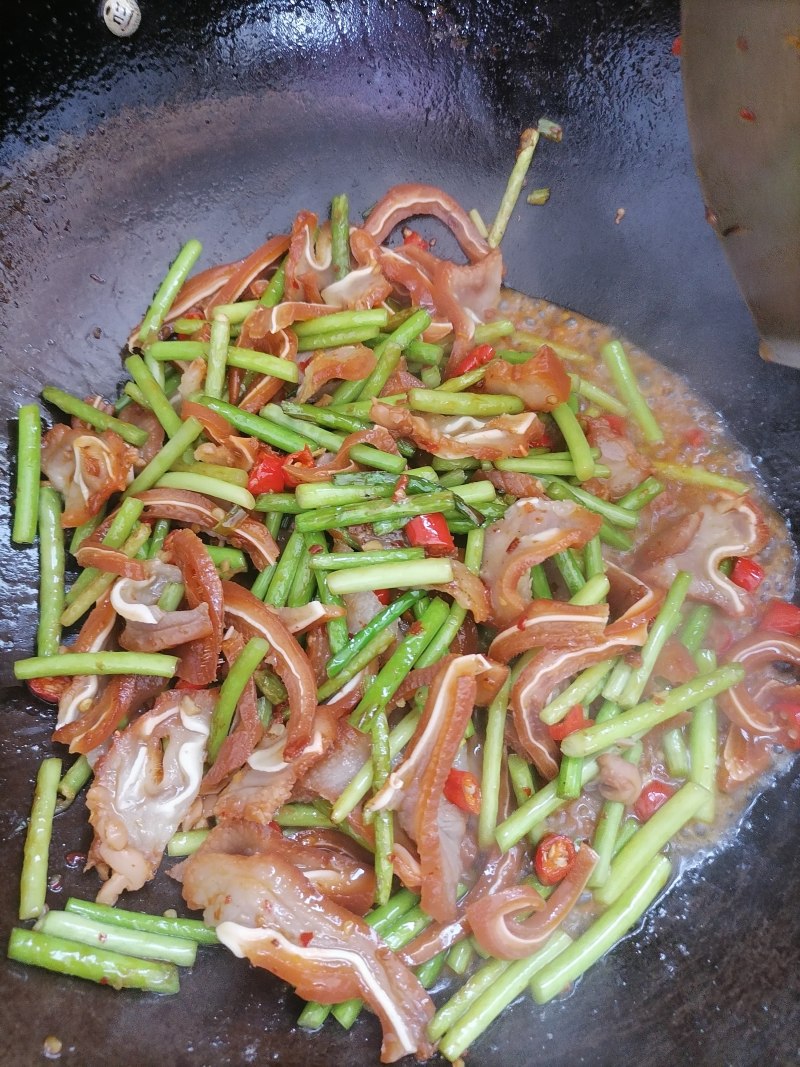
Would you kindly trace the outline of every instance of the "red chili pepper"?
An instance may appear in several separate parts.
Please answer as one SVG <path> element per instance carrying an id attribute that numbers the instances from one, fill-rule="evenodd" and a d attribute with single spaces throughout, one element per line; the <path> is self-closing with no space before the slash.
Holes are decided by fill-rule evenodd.
<path id="1" fill-rule="evenodd" d="M 284 462 L 283 458 L 264 449 L 260 449 L 257 454 L 255 462 L 250 472 L 247 486 L 250 492 L 255 495 L 274 492 L 281 492 L 285 489 L 286 479 L 283 467 Z"/>
<path id="2" fill-rule="evenodd" d="M 674 39 L 671 50 L 671 54 L 676 57 L 680 57 L 682 53 L 682 40 L 681 36 L 678 36 Z"/>
<path id="3" fill-rule="evenodd" d="M 299 933 L 299 941 L 302 947 L 306 947 L 310 944 L 313 939 L 313 933 L 307 931 Z"/>
<path id="4" fill-rule="evenodd" d="M 404 529 L 409 544 L 413 547 L 420 547 L 447 552 L 453 551 L 455 547 L 452 535 L 448 529 L 446 521 L 441 513 L 417 515 L 409 520 Z"/>
<path id="5" fill-rule="evenodd" d="M 645 785 L 633 807 L 633 812 L 641 822 L 645 822 L 676 792 L 674 787 L 658 779 L 653 779 Z"/>
<path id="6" fill-rule="evenodd" d="M 42 677 L 28 680 L 27 685 L 34 695 L 48 703 L 57 704 L 66 689 L 73 680 L 71 676 L 55 676 L 51 677 Z"/>
<path id="7" fill-rule="evenodd" d="M 686 433 L 684 437 L 685 443 L 691 447 L 698 448 L 702 447 L 705 444 L 706 438 L 705 432 L 699 428 L 694 428 Z"/>
<path id="8" fill-rule="evenodd" d="M 463 811 L 473 814 L 479 814 L 481 806 L 481 793 L 479 781 L 475 775 L 470 772 L 453 768 L 450 771 L 444 787 L 444 794 L 445 798 Z"/>
<path id="9" fill-rule="evenodd" d="M 627 429 L 627 424 L 624 417 L 611 413 L 606 413 L 601 417 L 616 436 L 625 436 Z"/>
<path id="10" fill-rule="evenodd" d="M 467 353 L 457 365 L 454 369 L 453 376 L 457 377 L 484 365 L 490 361 L 495 357 L 495 348 L 488 344 L 483 344 L 477 346 Z"/>
<path id="11" fill-rule="evenodd" d="M 777 701 L 772 705 L 778 719 L 782 725 L 782 729 L 779 735 L 780 742 L 786 747 L 795 751 L 800 750 L 800 704 L 796 701 Z"/>
<path id="12" fill-rule="evenodd" d="M 750 122 L 756 121 L 756 117 L 754 112 L 750 109 L 744 107 L 739 109 L 739 116 L 742 120 Z"/>
<path id="13" fill-rule="evenodd" d="M 586 727 L 591 725 L 591 721 L 586 718 L 584 712 L 584 708 L 580 705 L 575 705 L 569 711 L 563 720 L 555 724 L 548 727 L 550 735 L 554 741 L 560 742 L 573 733 Z"/>
<path id="14" fill-rule="evenodd" d="M 409 228 L 404 228 L 402 232 L 404 245 L 412 245 L 418 247 L 423 250 L 428 251 L 430 247 L 430 243 L 417 232 Z"/>
<path id="15" fill-rule="evenodd" d="M 738 557 L 735 562 L 731 574 L 731 581 L 747 592 L 753 592 L 759 587 L 765 576 L 764 568 L 752 559 L 744 557 Z"/>
<path id="16" fill-rule="evenodd" d="M 381 604 L 385 606 L 389 604 L 391 600 L 391 595 L 389 590 L 385 589 L 378 590 L 374 590 L 374 594 Z"/>
<path id="17" fill-rule="evenodd" d="M 289 465 L 296 464 L 310 469 L 314 467 L 314 458 L 308 444 L 303 449 L 297 452 L 289 454 L 283 462 L 283 470 L 286 486 L 295 487 L 301 482 L 294 475 Z"/>
<path id="18" fill-rule="evenodd" d="M 175 686 L 175 690 L 180 690 L 195 691 L 202 690 L 204 686 L 192 683 L 183 679 L 179 679 Z"/>
<path id="19" fill-rule="evenodd" d="M 534 860 L 537 877 L 542 884 L 547 886 L 554 885 L 562 881 L 569 872 L 575 860 L 576 852 L 573 841 L 567 835 L 551 833 L 542 838 L 537 847 Z"/>
<path id="20" fill-rule="evenodd" d="M 800 636 L 800 607 L 784 601 L 773 599 L 768 604 L 760 623 L 760 629 L 779 632 L 794 636 Z"/>

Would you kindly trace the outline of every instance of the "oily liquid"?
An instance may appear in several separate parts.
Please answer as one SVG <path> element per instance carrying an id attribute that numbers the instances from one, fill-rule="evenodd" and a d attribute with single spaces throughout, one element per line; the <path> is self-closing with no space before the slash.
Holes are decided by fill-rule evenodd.
<path id="1" fill-rule="evenodd" d="M 664 432 L 664 443 L 650 446 L 640 438 L 631 419 L 629 432 L 638 451 L 647 458 L 685 466 L 704 466 L 711 471 L 751 483 L 751 496 L 761 510 L 771 535 L 767 546 L 758 556 L 767 576 L 753 595 L 753 615 L 744 619 L 720 618 L 735 640 L 748 634 L 767 600 L 792 598 L 797 557 L 786 522 L 768 499 L 752 459 L 731 436 L 721 418 L 679 377 L 633 346 L 624 346 L 648 404 Z M 522 333 L 529 333 L 569 347 L 589 358 L 584 362 L 563 361 L 568 370 L 615 395 L 614 384 L 601 358 L 601 347 L 615 336 L 610 328 L 556 305 L 504 289 L 497 316 L 510 319 Z M 768 785 L 792 755 L 776 749 L 771 770 L 758 781 L 731 794 L 718 792 L 714 825 L 691 824 L 670 844 L 670 855 L 681 870 L 696 863 L 731 839 L 743 814 L 761 787 Z M 719 492 L 711 488 L 668 482 L 666 491 L 644 510 L 635 534 L 638 547 L 662 519 L 691 512 Z M 582 796 L 548 819 L 546 829 L 590 840 L 602 799 L 592 782 Z M 644 782 L 653 776 L 671 782 L 657 747 L 646 744 L 641 767 Z M 590 898 L 580 904 L 566 928 L 572 935 L 584 927 L 597 911 Z M 617 553 L 604 546 L 604 554 L 624 568 L 634 553 Z M 698 427 L 704 432 L 700 445 L 690 443 Z M 522 340 L 501 346 L 526 349 Z M 721 737 L 727 728 L 727 721 L 719 714 Z"/>

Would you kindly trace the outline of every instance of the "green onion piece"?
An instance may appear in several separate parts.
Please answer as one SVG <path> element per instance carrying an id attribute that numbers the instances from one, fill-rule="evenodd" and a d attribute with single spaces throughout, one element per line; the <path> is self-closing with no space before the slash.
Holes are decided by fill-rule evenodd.
<path id="1" fill-rule="evenodd" d="M 448 606 L 438 598 L 434 598 L 416 625 L 406 636 L 367 688 L 361 700 L 350 717 L 351 724 L 363 729 L 369 725 L 374 712 L 380 708 L 384 708 L 445 621 L 448 614 Z"/>
<path id="2" fill-rule="evenodd" d="M 489 230 L 487 241 L 491 249 L 499 246 L 525 181 L 539 138 L 539 133 L 536 129 L 528 128 L 521 133 L 515 162 L 510 174 L 497 214 Z"/>
<path id="3" fill-rule="evenodd" d="M 603 360 L 611 375 L 620 396 L 628 408 L 631 415 L 638 424 L 646 441 L 650 443 L 658 443 L 663 441 L 663 433 L 640 390 L 636 378 L 624 349 L 619 341 L 611 341 L 603 346 L 601 352 Z"/>
<path id="4" fill-rule="evenodd" d="M 169 678 L 173 677 L 177 664 L 177 657 L 158 653 L 122 652 L 88 652 L 84 653 L 67 653 L 52 657 L 34 657 L 17 661 L 14 665 L 14 675 L 19 680 L 56 676 L 97 674 L 102 675 L 130 674 L 147 675 Z"/>
<path id="5" fill-rule="evenodd" d="M 582 378 L 571 372 L 570 377 L 573 390 L 589 402 L 606 411 L 624 417 L 628 416 L 628 410 L 621 401 L 593 383 Z"/>
<path id="6" fill-rule="evenodd" d="M 344 330 L 368 327 L 376 327 L 376 332 L 386 325 L 389 317 L 388 312 L 382 308 L 375 309 L 334 311 L 322 316 L 293 324 L 292 329 L 299 339 L 303 339 L 314 336 L 339 333 Z"/>
<path id="7" fill-rule="evenodd" d="M 481 802 L 478 826 L 478 842 L 481 849 L 488 849 L 494 844 L 499 804 L 499 796 L 504 748 L 506 718 L 511 684 L 508 678 L 488 707 L 483 755 L 481 785 Z"/>
<path id="8" fill-rule="evenodd" d="M 259 301 L 255 300 L 245 300 L 226 304 L 221 304 L 215 305 L 211 308 L 209 313 L 212 318 L 218 314 L 224 315 L 229 321 L 232 326 L 242 324 L 247 317 L 259 307 Z"/>
<path id="9" fill-rule="evenodd" d="M 647 864 L 608 910 L 591 924 L 587 930 L 555 960 L 536 975 L 531 983 L 532 994 L 537 1003 L 544 1004 L 570 985 L 612 947 L 626 933 L 636 924 L 665 886 L 671 872 L 671 865 L 665 856 L 657 856 Z"/>
<path id="10" fill-rule="evenodd" d="M 65 600 L 65 558 L 64 535 L 61 523 L 61 500 L 56 490 L 47 486 L 42 486 L 39 495 L 39 549 L 40 567 L 39 590 L 39 619 L 37 631 L 37 652 L 40 657 L 52 657 L 58 655 L 61 639 L 61 617 Z"/>
<path id="11" fill-rule="evenodd" d="M 633 511 L 640 511 L 664 490 L 663 484 L 653 477 L 651 475 L 619 500 L 618 505 Z"/>
<path id="12" fill-rule="evenodd" d="M 213 764 L 228 733 L 239 700 L 254 672 L 269 651 L 269 645 L 263 638 L 253 637 L 248 641 L 231 667 L 221 687 L 218 700 L 212 716 L 207 747 L 208 762 Z"/>
<path id="13" fill-rule="evenodd" d="M 465 974 L 469 967 L 475 954 L 474 950 L 469 938 L 465 937 L 464 939 L 456 943 L 450 950 L 447 956 L 447 966 L 454 974 L 461 975 Z"/>
<path id="14" fill-rule="evenodd" d="M 605 574 L 594 574 L 570 599 L 569 603 L 582 606 L 590 606 L 599 604 L 605 601 L 610 591 L 610 582 Z"/>
<path id="15" fill-rule="evenodd" d="M 331 251 L 331 261 L 335 279 L 340 280 L 350 272 L 349 215 L 349 209 L 348 198 L 346 194 L 340 194 L 332 198 L 330 213 Z"/>
<path id="16" fill-rule="evenodd" d="M 641 704 L 623 713 L 611 721 L 597 724 L 569 735 L 562 743 L 562 752 L 569 755 L 592 755 L 623 739 L 644 733 L 680 713 L 694 707 L 701 701 L 714 696 L 741 681 L 745 672 L 741 665 L 730 663 L 708 674 L 673 688 L 664 696 Z"/>
<path id="17" fill-rule="evenodd" d="M 458 1021 L 445 1035 L 439 1045 L 439 1051 L 451 1061 L 457 1060 L 465 1050 L 529 984 L 534 978 L 572 946 L 571 938 L 562 931 L 557 931 L 545 942 L 544 946 L 531 956 L 521 960 L 515 960 L 497 977 L 496 982 L 474 1000 Z"/>
<path id="18" fill-rule="evenodd" d="M 273 307 L 282 301 L 284 293 L 285 283 L 285 259 L 276 269 L 266 288 L 259 299 L 260 306 Z"/>
<path id="19" fill-rule="evenodd" d="M 195 400 L 224 418 L 235 428 L 248 436 L 252 436 L 286 452 L 294 452 L 301 451 L 309 441 L 296 433 L 259 416 L 245 411 L 224 401 L 202 395 Z"/>
<path id="20" fill-rule="evenodd" d="M 208 361 L 204 386 L 206 395 L 221 398 L 226 377 L 226 361 L 230 339 L 230 322 L 225 316 L 219 313 L 215 313 L 211 327 L 208 354 Z"/>
<path id="21" fill-rule="evenodd" d="M 689 728 L 690 762 L 690 779 L 707 790 L 709 797 L 697 812 L 697 819 L 710 825 L 714 822 L 716 807 L 716 785 L 718 750 L 717 715 L 714 700 L 710 698 L 699 703 L 695 708 Z M 716 669 L 716 657 L 711 650 L 699 650 L 696 655 L 697 665 L 702 674 Z"/>
<path id="22" fill-rule="evenodd" d="M 409 389 L 408 394 L 408 405 L 413 410 L 449 415 L 461 415 L 479 418 L 488 418 L 505 414 L 518 414 L 525 410 L 523 401 L 518 397 L 501 395 L 460 392 L 456 393 L 439 390 L 417 389 Z"/>
<path id="23" fill-rule="evenodd" d="M 192 966 L 196 960 L 197 942 L 105 924 L 73 912 L 50 910 L 36 924 L 35 929 L 47 935 L 63 938 L 85 945 L 99 947 L 109 951 L 119 952 L 138 958 L 165 961 L 181 966 Z"/>
<path id="24" fill-rule="evenodd" d="M 746 482 L 709 471 L 698 465 L 689 467 L 658 461 L 653 461 L 653 468 L 665 478 L 685 483 L 722 489 L 739 495 L 747 493 L 751 490 L 752 486 Z"/>
<path id="25" fill-rule="evenodd" d="M 333 824 L 328 816 L 313 804 L 297 804 L 285 804 L 274 816 L 274 820 L 279 826 L 287 828 L 332 828 Z"/>
<path id="26" fill-rule="evenodd" d="M 128 498 L 153 487 L 160 478 L 171 469 L 172 464 L 180 460 L 184 453 L 192 444 L 202 431 L 202 424 L 193 416 L 183 421 L 179 431 L 163 447 L 134 479 L 124 492 L 123 498 Z"/>
<path id="27" fill-rule="evenodd" d="M 541 206 L 547 203 L 550 199 L 551 191 L 549 187 L 543 187 L 532 191 L 526 198 L 527 203 L 534 206 Z"/>
<path id="28" fill-rule="evenodd" d="M 698 652 L 711 624 L 713 617 L 713 612 L 709 605 L 701 604 L 693 607 L 690 611 L 681 632 L 680 638 L 682 642 L 693 655 Z"/>
<path id="29" fill-rule="evenodd" d="M 602 551 L 602 545 L 599 536 L 595 536 L 588 541 L 584 549 L 584 567 L 588 580 L 605 574 L 605 566 Z"/>
<path id="30" fill-rule="evenodd" d="M 270 403 L 261 409 L 260 415 L 274 423 L 295 431 L 315 444 L 321 445 L 331 452 L 337 452 L 344 443 L 344 437 L 306 420 L 294 418 L 284 410 L 284 406 L 280 406 Z"/>
<path id="31" fill-rule="evenodd" d="M 116 988 L 136 988 L 169 995 L 179 991 L 178 971 L 174 964 L 142 960 L 118 953 L 96 948 L 87 948 L 73 941 L 32 930 L 14 929 L 9 940 L 8 957 L 18 962 L 39 967 L 62 974 L 85 979 Z"/>
<path id="32" fill-rule="evenodd" d="M 182 425 L 181 419 L 166 396 L 160 384 L 153 375 L 143 359 L 137 355 L 131 355 L 125 361 L 125 366 L 144 396 L 153 412 L 164 429 L 168 437 L 173 438 Z"/>
<path id="33" fill-rule="evenodd" d="M 387 903 L 390 897 L 394 872 L 392 854 L 394 839 L 393 813 L 389 811 L 377 812 L 373 819 L 375 846 L 374 854 L 376 886 L 375 896 L 376 904 L 381 905 Z M 391 760 L 389 748 L 389 729 L 386 714 L 383 709 L 378 709 L 373 716 L 371 731 L 372 738 L 373 788 L 376 793 L 385 783 L 391 770 Z"/>
<path id="34" fill-rule="evenodd" d="M 80 755 L 65 773 L 58 784 L 58 796 L 62 798 L 56 805 L 56 811 L 59 813 L 67 809 L 92 776 L 92 768 L 85 755 Z"/>
<path id="35" fill-rule="evenodd" d="M 372 759 L 366 761 L 353 777 L 334 805 L 331 812 L 331 820 L 336 824 L 343 822 L 368 792 L 373 779 Z M 410 740 L 416 729 L 420 715 L 420 711 L 411 711 L 389 732 L 389 751 L 392 759 L 398 755 Z"/>
<path id="36" fill-rule="evenodd" d="M 634 512 L 608 501 L 603 500 L 577 486 L 570 485 L 553 476 L 543 478 L 547 495 L 556 500 L 571 500 L 599 514 L 613 524 L 629 529 L 634 529 L 638 523 L 638 515 Z"/>
<path id="37" fill-rule="evenodd" d="M 312 570 L 337 571 L 390 562 L 404 562 L 421 560 L 425 558 L 424 548 L 408 548 L 367 550 L 356 552 L 333 552 L 315 555 L 311 561 Z"/>
<path id="38" fill-rule="evenodd" d="M 651 675 L 656 662 L 668 639 L 680 624 L 680 611 L 692 581 L 692 575 L 684 571 L 679 571 L 672 583 L 660 610 L 652 624 L 645 643 L 641 649 L 641 664 L 633 669 L 624 688 L 618 697 L 618 701 L 623 708 L 630 708 L 637 704 Z"/>
<path id="39" fill-rule="evenodd" d="M 586 580 L 575 552 L 569 549 L 565 549 L 553 555 L 552 559 L 571 596 L 577 595 L 584 586 Z"/>
<path id="40" fill-rule="evenodd" d="M 531 588 L 533 599 L 552 599 L 552 594 L 544 568 L 542 564 L 536 564 L 531 569 Z"/>
<path id="41" fill-rule="evenodd" d="M 116 579 L 116 575 L 96 570 L 95 568 L 87 568 L 76 581 L 65 599 L 67 605 L 61 615 L 61 626 L 68 626 L 75 622 L 96 603 L 99 598 L 111 587 Z M 140 524 L 121 547 L 121 552 L 131 558 L 135 557 L 141 548 L 147 543 L 149 530 L 146 525 Z M 85 583 L 81 580 L 85 578 L 89 579 Z"/>
<path id="42" fill-rule="evenodd" d="M 593 477 L 595 470 L 595 465 L 590 446 L 580 425 L 575 415 L 567 404 L 560 404 L 552 410 L 551 415 L 556 423 L 565 441 L 574 465 L 575 475 L 579 481 L 585 481 Z"/>
<path id="43" fill-rule="evenodd" d="M 614 849 L 625 812 L 625 803 L 610 800 L 603 802 L 595 828 L 592 846 L 598 858 L 587 884 L 591 888 L 599 888 L 607 880 Z M 637 742 L 624 752 L 623 759 L 634 765 L 638 765 L 642 754 L 642 742 Z M 620 712 L 617 706 L 616 714 Z"/>
<path id="44" fill-rule="evenodd" d="M 317 694 L 318 702 L 322 703 L 338 692 L 361 671 L 368 667 L 376 658 L 384 653 L 390 645 L 394 644 L 395 640 L 393 633 L 386 628 L 378 632 L 354 655 L 348 660 L 337 675 L 329 679 L 319 687 Z"/>
<path id="45" fill-rule="evenodd" d="M 116 433 L 132 446 L 140 447 L 147 441 L 148 435 L 146 430 L 116 418 L 86 402 L 78 399 L 55 387 L 47 386 L 42 391 L 43 398 L 66 413 L 76 417 L 102 431 L 110 430 Z"/>
<path id="46" fill-rule="evenodd" d="M 192 268 L 201 254 L 202 246 L 197 240 L 190 240 L 183 247 L 168 272 L 155 295 L 153 301 L 144 318 L 138 332 L 137 338 L 140 345 L 146 346 L 156 340 L 158 332 Z"/>
<path id="47" fill-rule="evenodd" d="M 501 851 L 505 852 L 538 824 L 565 805 L 567 801 L 557 795 L 557 781 L 552 781 L 533 795 L 505 820 L 498 827 L 495 835 Z M 598 763 L 592 760 L 585 760 L 582 768 L 581 783 L 583 787 L 599 773 Z"/>
<path id="48" fill-rule="evenodd" d="M 297 515 L 296 528 L 303 532 L 328 529 L 373 522 L 377 519 L 385 520 L 399 518 L 407 518 L 417 515 L 451 510 L 454 505 L 454 497 L 451 491 L 439 491 L 407 497 L 395 502 L 390 502 L 378 499 L 356 504 L 338 507 L 322 508 Z"/>
<path id="49" fill-rule="evenodd" d="M 328 576 L 328 586 L 332 593 L 340 595 L 363 591 L 413 587 L 418 588 L 431 585 L 446 584 L 453 579 L 452 565 L 447 558 L 436 559 L 431 558 L 413 562 L 402 561 L 395 563 L 387 563 L 335 572 Z"/>
<path id="50" fill-rule="evenodd" d="M 295 529 L 290 536 L 277 563 L 271 580 L 264 601 L 274 607 L 282 607 L 287 604 L 295 574 L 301 563 L 302 558 L 307 555 L 307 548 L 302 532 Z"/>
<path id="51" fill-rule="evenodd" d="M 156 484 L 156 488 L 171 488 L 191 491 L 231 502 L 247 510 L 255 509 L 255 498 L 246 488 L 229 482 L 203 475 L 175 471 L 164 474 Z"/>
<path id="52" fill-rule="evenodd" d="M 660 743 L 664 754 L 665 764 L 670 775 L 675 778 L 684 779 L 688 778 L 690 773 L 690 753 L 681 728 L 677 727 L 664 732 Z"/>
<path id="53" fill-rule="evenodd" d="M 31 404 L 20 407 L 18 414 L 17 478 L 12 535 L 12 540 L 21 544 L 32 544 L 36 535 L 39 507 L 41 443 L 41 419 L 38 405 Z"/>
<path id="54" fill-rule="evenodd" d="M 167 844 L 167 856 L 172 857 L 186 857 L 197 851 L 208 836 L 210 831 L 205 829 L 199 829 L 175 833 Z"/>
<path id="55" fill-rule="evenodd" d="M 111 925 L 183 939 L 189 939 L 201 944 L 218 944 L 218 939 L 215 932 L 198 919 L 152 915 L 70 897 L 65 906 L 66 911 L 93 919 Z"/>
<path id="56" fill-rule="evenodd" d="M 19 919 L 24 920 L 38 917 L 45 909 L 49 852 L 58 787 L 61 774 L 61 760 L 57 758 L 46 758 L 40 765 L 37 775 L 31 813 L 24 846 L 20 890 Z"/>
<path id="57" fill-rule="evenodd" d="M 586 703 L 588 695 L 600 685 L 610 672 L 616 660 L 612 658 L 587 668 L 581 672 L 576 679 L 557 696 L 544 707 L 540 713 L 541 720 L 547 725 L 554 725 L 562 720 L 573 706 Z"/>
<path id="58" fill-rule="evenodd" d="M 436 1013 L 428 1026 L 428 1036 L 433 1041 L 438 1040 L 461 1018 L 469 1007 L 484 991 L 493 987 L 502 975 L 511 965 L 511 961 L 491 959 L 472 974 L 468 980 Z M 469 940 L 458 942 L 450 954 L 465 944 L 474 952 Z"/>
<path id="59" fill-rule="evenodd" d="M 692 819 L 709 797 L 709 793 L 695 782 L 687 782 L 656 811 L 635 833 L 613 861 L 608 880 L 594 892 L 595 899 L 604 906 L 612 904 L 683 826 Z"/>
<path id="60" fill-rule="evenodd" d="M 331 679 L 339 674 L 358 652 L 363 648 L 377 635 L 424 597 L 423 591 L 414 590 L 403 594 L 376 614 L 370 622 L 350 638 L 347 644 L 333 655 L 326 665 L 326 672 Z M 312 568 L 319 558 L 312 556 Z"/>
<path id="61" fill-rule="evenodd" d="M 513 331 L 512 343 L 521 345 L 522 347 L 532 351 L 516 354 L 525 356 L 525 361 L 535 355 L 539 348 L 545 345 L 552 349 L 561 359 L 576 363 L 586 363 L 593 362 L 592 357 L 569 346 L 552 340 L 543 336 L 523 331 Z M 502 358 L 513 361 L 514 350 L 502 350 Z"/>
<path id="62" fill-rule="evenodd" d="M 89 537 L 91 537 L 104 520 L 106 516 L 106 506 L 103 506 L 98 512 L 84 523 L 74 529 L 69 548 L 69 552 L 75 557 L 79 548 Z"/>

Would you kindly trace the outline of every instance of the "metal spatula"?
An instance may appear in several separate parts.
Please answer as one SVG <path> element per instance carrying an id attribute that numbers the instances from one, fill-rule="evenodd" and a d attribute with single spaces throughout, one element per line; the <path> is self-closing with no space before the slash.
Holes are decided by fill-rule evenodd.
<path id="1" fill-rule="evenodd" d="M 692 146 L 709 219 L 719 235 L 736 278 L 761 334 L 760 354 L 766 359 L 800 368 L 800 0 L 682 0 L 682 65 L 684 93 Z"/>

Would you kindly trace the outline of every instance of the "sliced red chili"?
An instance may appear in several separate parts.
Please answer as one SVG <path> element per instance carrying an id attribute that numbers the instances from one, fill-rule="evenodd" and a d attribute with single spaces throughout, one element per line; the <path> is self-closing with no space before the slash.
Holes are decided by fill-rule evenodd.
<path id="1" fill-rule="evenodd" d="M 731 581 L 747 592 L 753 592 L 759 587 L 765 576 L 764 568 L 754 560 L 744 557 L 740 557 L 735 560 L 731 574 Z"/>
<path id="2" fill-rule="evenodd" d="M 313 939 L 313 932 L 306 931 L 299 934 L 299 941 L 302 947 L 306 947 L 310 944 Z"/>
<path id="3" fill-rule="evenodd" d="M 57 704 L 68 686 L 73 680 L 71 676 L 57 676 L 53 677 L 42 677 L 28 680 L 27 686 L 34 695 L 48 703 Z"/>
<path id="4" fill-rule="evenodd" d="M 451 768 L 444 787 L 444 794 L 445 798 L 463 811 L 473 814 L 479 814 L 481 806 L 481 793 L 479 781 L 475 775 L 470 772 Z"/>
<path id="5" fill-rule="evenodd" d="M 281 492 L 285 489 L 286 477 L 283 467 L 285 460 L 281 457 L 264 449 L 260 449 L 248 478 L 248 490 L 255 495 L 274 492 Z"/>
<path id="6" fill-rule="evenodd" d="M 562 721 L 548 727 L 550 735 L 554 741 L 560 742 L 573 733 L 586 727 L 591 725 L 591 721 L 585 717 L 584 708 L 580 705 L 575 705 L 569 711 Z"/>
<path id="7" fill-rule="evenodd" d="M 646 822 L 675 792 L 675 787 L 658 779 L 653 779 L 644 786 L 633 807 L 634 814 L 642 822 Z"/>
<path id="8" fill-rule="evenodd" d="M 750 122 L 755 122 L 756 118 L 755 113 L 750 109 L 745 107 L 739 108 L 739 116 L 742 120 Z"/>
<path id="9" fill-rule="evenodd" d="M 682 54 L 682 39 L 680 35 L 675 37 L 672 44 L 671 50 L 671 54 L 676 57 L 680 57 Z"/>
<path id="10" fill-rule="evenodd" d="M 800 636 L 800 607 L 788 602 L 776 599 L 769 601 L 760 623 L 760 629 L 779 632 L 794 636 Z"/>
<path id="11" fill-rule="evenodd" d="M 452 552 L 455 547 L 454 541 L 445 519 L 441 513 L 433 513 L 416 516 L 410 519 L 404 529 L 409 544 L 414 547 L 423 547 L 432 551 L 432 555 L 438 552 Z"/>
<path id="12" fill-rule="evenodd" d="M 303 449 L 297 452 L 289 454 L 283 462 L 283 470 L 286 486 L 293 488 L 300 484 L 299 480 L 295 477 L 289 465 L 294 464 L 311 469 L 314 467 L 314 458 L 308 444 Z"/>
<path id="13" fill-rule="evenodd" d="M 413 245 L 425 251 L 430 250 L 430 242 L 424 238 L 416 231 L 407 227 L 402 230 L 404 245 Z"/>
<path id="14" fill-rule="evenodd" d="M 538 879 L 544 885 L 554 885 L 562 881 L 569 872 L 575 860 L 576 854 L 575 845 L 567 835 L 551 833 L 542 838 L 537 847 L 534 859 L 535 868 Z"/>
<path id="15" fill-rule="evenodd" d="M 454 369 L 453 376 L 457 377 L 484 365 L 492 360 L 495 356 L 495 348 L 488 344 L 483 344 L 475 347 L 461 359 Z"/>
<path id="16" fill-rule="evenodd" d="M 701 428 L 697 427 L 687 432 L 684 436 L 685 443 L 691 447 L 696 448 L 700 448 L 705 444 L 706 438 L 705 432 Z"/>
<path id="17" fill-rule="evenodd" d="M 374 592 L 376 597 L 382 605 L 386 606 L 390 603 L 391 599 L 391 595 L 389 590 L 386 589 L 374 590 Z"/>

